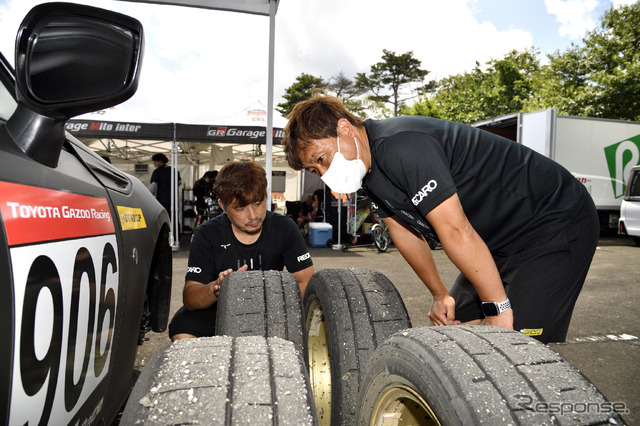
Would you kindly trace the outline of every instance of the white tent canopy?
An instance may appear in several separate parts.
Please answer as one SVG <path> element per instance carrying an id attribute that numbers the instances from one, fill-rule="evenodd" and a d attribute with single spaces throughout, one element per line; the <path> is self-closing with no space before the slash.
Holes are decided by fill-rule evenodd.
<path id="1" fill-rule="evenodd" d="M 278 0 L 121 0 L 135 2 L 161 4 L 192 7 L 269 16 L 270 21 L 269 30 L 268 79 L 267 87 L 268 95 L 266 133 L 266 172 L 268 181 L 267 200 L 271 200 L 271 184 L 273 145 L 273 113 L 274 91 L 274 58 L 275 36 L 275 18 L 278 6 Z M 174 139 L 172 143 L 172 163 L 177 165 L 177 158 L 178 142 Z M 178 214 L 172 207 L 172 221 L 175 237 L 178 227 Z M 172 184 L 172 193 L 177 185 L 177 167 L 173 167 Z M 174 249 L 179 248 L 179 240 L 174 237 Z M 177 200 L 177 194 L 172 194 L 174 200 Z"/>
<path id="2" fill-rule="evenodd" d="M 266 165 L 266 123 L 268 114 L 265 105 L 259 101 L 254 101 L 242 110 L 220 120 L 196 124 L 168 123 L 157 120 L 149 121 L 147 116 L 137 116 L 122 105 L 81 115 L 67 122 L 66 129 L 98 154 L 114 160 L 121 159 L 140 163 L 149 162 L 152 155 L 156 153 L 170 153 L 174 136 L 175 125 L 178 144 L 178 159 L 181 163 L 197 167 L 215 167 L 224 164 L 219 162 L 213 163 L 216 151 L 224 149 L 228 157 L 236 160 L 251 159 Z M 282 137 L 286 119 L 274 111 L 273 164 L 287 165 L 282 147 L 278 142 Z"/>
<path id="3" fill-rule="evenodd" d="M 208 9 L 247 13 L 261 15 L 269 16 L 276 13 L 278 4 L 278 0 L 189 0 L 122 0 L 143 3 L 150 3 L 183 6 L 196 7 Z"/>

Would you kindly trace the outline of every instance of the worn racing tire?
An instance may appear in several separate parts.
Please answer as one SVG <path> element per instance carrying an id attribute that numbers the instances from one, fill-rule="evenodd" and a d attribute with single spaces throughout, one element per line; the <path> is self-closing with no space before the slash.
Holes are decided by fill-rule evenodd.
<path id="1" fill-rule="evenodd" d="M 154 355 L 141 373 L 127 403 L 120 423 L 125 425 L 144 424 L 154 425 L 185 424 L 235 425 L 240 424 L 265 425 L 310 425 L 317 424 L 314 402 L 310 389 L 308 374 L 304 361 L 294 348 L 293 343 L 279 338 L 214 336 L 207 338 L 177 340 Z"/>
<path id="2" fill-rule="evenodd" d="M 621 417 L 598 390 L 572 365 L 547 346 L 521 333 L 489 326 L 449 326 L 410 329 L 395 334 L 377 348 L 370 361 L 360 389 L 357 425 L 393 424 L 397 425 L 420 424 L 464 425 L 475 424 L 512 424 L 516 425 L 551 424 L 610 424 L 623 424 Z"/>
<path id="3" fill-rule="evenodd" d="M 306 317 L 305 336 L 307 345 L 310 377 L 320 424 L 329 425 L 355 425 L 356 405 L 359 385 L 364 371 L 364 367 L 375 348 L 396 331 L 410 327 L 410 320 L 401 297 L 394 286 L 383 274 L 365 269 L 328 269 L 314 273 L 305 291 L 304 303 Z"/>
<path id="4" fill-rule="evenodd" d="M 283 271 L 236 271 L 225 278 L 219 293 L 217 305 L 216 335 L 224 335 L 237 337 L 246 336 L 279 337 L 293 342 L 297 350 L 302 354 L 304 350 L 303 343 L 303 323 L 302 300 L 299 285 L 293 274 Z"/>

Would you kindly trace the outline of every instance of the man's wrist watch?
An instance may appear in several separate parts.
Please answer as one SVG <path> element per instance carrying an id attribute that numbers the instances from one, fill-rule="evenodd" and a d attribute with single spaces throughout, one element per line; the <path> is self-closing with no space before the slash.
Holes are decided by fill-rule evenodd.
<path id="1" fill-rule="evenodd" d="M 510 309 L 511 309 L 511 304 L 508 298 L 506 301 L 498 303 L 499 302 L 482 302 L 482 310 L 485 317 L 490 316 L 496 316 Z"/>

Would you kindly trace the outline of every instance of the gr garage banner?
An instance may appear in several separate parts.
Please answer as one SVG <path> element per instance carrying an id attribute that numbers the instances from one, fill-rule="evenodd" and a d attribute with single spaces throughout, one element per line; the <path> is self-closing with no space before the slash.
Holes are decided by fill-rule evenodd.
<path id="1" fill-rule="evenodd" d="M 174 129 L 176 140 L 186 142 L 212 143 L 219 142 L 246 144 L 266 143 L 266 127 L 262 126 L 205 125 L 196 125 L 176 123 L 150 123 L 116 122 L 93 120 L 69 120 L 64 128 L 77 138 L 98 139 L 105 138 L 118 139 L 161 140 L 170 141 L 174 139 Z M 273 142 L 279 144 L 284 134 L 282 128 L 273 128 Z"/>

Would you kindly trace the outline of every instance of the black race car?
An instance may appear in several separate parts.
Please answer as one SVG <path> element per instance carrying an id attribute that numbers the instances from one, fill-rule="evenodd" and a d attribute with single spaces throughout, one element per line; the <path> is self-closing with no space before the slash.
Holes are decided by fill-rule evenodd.
<path id="1" fill-rule="evenodd" d="M 133 368 L 138 345 L 147 331 L 164 331 L 168 320 L 171 280 L 170 220 L 168 214 L 139 180 L 119 171 L 64 131 L 65 120 L 80 114 L 112 106 L 130 98 L 136 90 L 144 45 L 142 25 L 130 17 L 100 9 L 66 3 L 50 3 L 37 6 L 23 20 L 16 42 L 15 72 L 3 56 L 0 68 L 0 319 L 6 334 L 0 352 L 0 424 L 109 424 L 115 419 L 134 383 Z"/>

